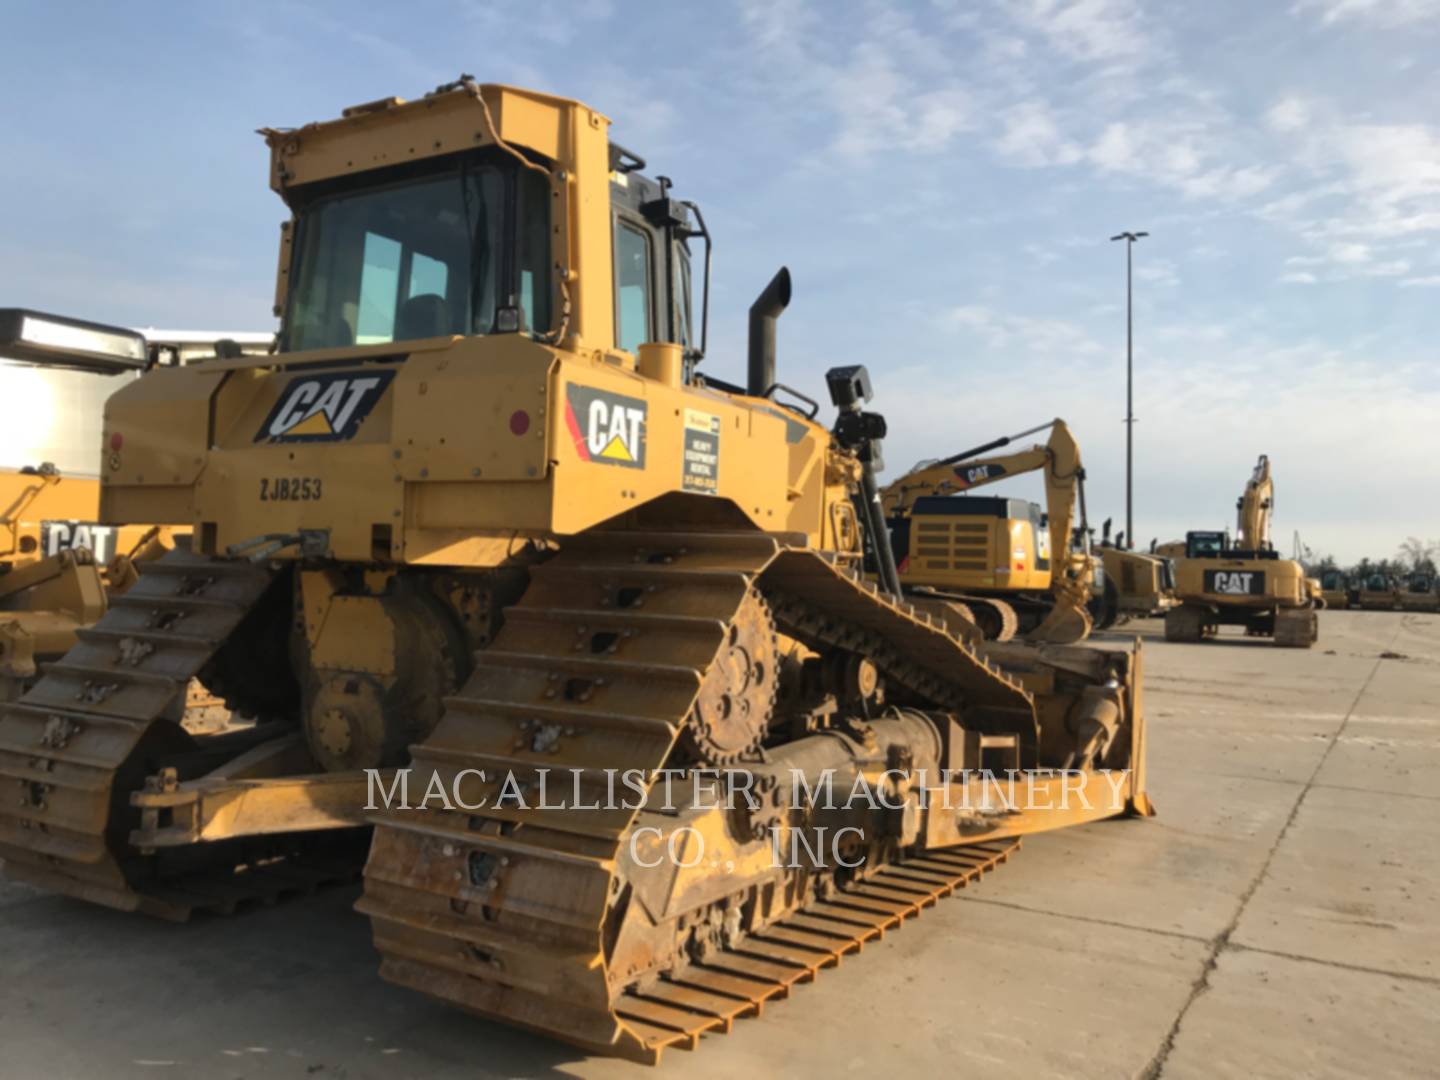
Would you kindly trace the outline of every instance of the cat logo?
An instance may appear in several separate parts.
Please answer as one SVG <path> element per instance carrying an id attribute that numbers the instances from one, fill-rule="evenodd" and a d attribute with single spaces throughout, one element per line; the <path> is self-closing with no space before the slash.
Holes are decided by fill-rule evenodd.
<path id="1" fill-rule="evenodd" d="M 45 520 L 40 523 L 40 536 L 41 546 L 46 556 L 55 556 L 62 551 L 83 548 L 89 550 L 99 564 L 109 563 L 116 554 L 117 529 L 113 526 L 102 525 L 97 523 L 71 520 Z"/>
<path id="2" fill-rule="evenodd" d="M 297 442 L 342 441 L 352 438 L 394 377 L 394 371 L 368 371 L 302 376 L 292 380 L 266 418 L 255 438 L 256 442 L 292 443 Z"/>
<path id="3" fill-rule="evenodd" d="M 1003 465 L 995 464 L 984 464 L 971 466 L 956 466 L 953 471 L 958 482 L 954 486 L 964 489 L 1007 475 L 1007 471 Z"/>
<path id="4" fill-rule="evenodd" d="M 1263 595 L 1265 590 L 1264 572 L 1212 570 L 1204 573 L 1204 592 L 1226 595 Z"/>
<path id="5" fill-rule="evenodd" d="M 576 384 L 567 384 L 565 420 L 578 456 L 582 461 L 633 468 L 645 468 L 647 404 L 644 400 Z"/>

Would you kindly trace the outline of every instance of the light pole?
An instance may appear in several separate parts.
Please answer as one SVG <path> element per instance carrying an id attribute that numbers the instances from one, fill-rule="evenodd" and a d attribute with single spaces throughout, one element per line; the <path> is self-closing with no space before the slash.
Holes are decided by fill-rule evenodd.
<path id="1" fill-rule="evenodd" d="M 1128 231 L 1111 237 L 1111 241 L 1126 240 L 1127 330 L 1127 387 L 1126 444 L 1126 544 L 1129 549 L 1134 549 L 1133 497 L 1133 377 L 1133 246 L 1139 239 L 1149 236 L 1147 231 Z"/>

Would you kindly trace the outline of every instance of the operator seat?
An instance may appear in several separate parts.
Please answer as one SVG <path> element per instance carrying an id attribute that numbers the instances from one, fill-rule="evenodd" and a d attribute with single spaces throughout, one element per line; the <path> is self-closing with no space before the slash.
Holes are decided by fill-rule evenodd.
<path id="1" fill-rule="evenodd" d="M 438 294 L 428 293 L 411 297 L 400 306 L 396 318 L 394 340 L 411 340 L 442 336 L 451 333 L 447 301 Z"/>

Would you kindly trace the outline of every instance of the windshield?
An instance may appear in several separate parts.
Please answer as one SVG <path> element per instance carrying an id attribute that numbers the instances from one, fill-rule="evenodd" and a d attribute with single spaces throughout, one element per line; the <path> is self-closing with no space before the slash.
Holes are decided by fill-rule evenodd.
<path id="1" fill-rule="evenodd" d="M 1367 585 L 1367 589 L 1371 591 L 1388 591 L 1389 587 L 1389 583 L 1385 577 L 1381 575 L 1372 575 L 1368 580 Z"/>
<path id="2" fill-rule="evenodd" d="M 1325 572 L 1322 576 L 1322 587 L 1331 590 L 1338 589 L 1343 586 L 1343 576 L 1339 571 L 1331 570 Z"/>
<path id="3" fill-rule="evenodd" d="M 376 344 L 441 336 L 492 333 L 501 309 L 518 309 L 519 319 L 498 320 L 502 329 L 548 330 L 548 194 L 544 177 L 532 170 L 478 162 L 472 158 L 450 164 L 444 171 L 322 196 L 300 210 L 290 299 L 283 336 L 286 351 Z M 513 236 L 505 206 L 515 196 L 519 220 Z"/>
<path id="4" fill-rule="evenodd" d="M 1219 534 L 1191 534 L 1189 538 L 1189 545 L 1188 556 L 1193 558 L 1217 556 L 1223 553 L 1223 537 Z"/>

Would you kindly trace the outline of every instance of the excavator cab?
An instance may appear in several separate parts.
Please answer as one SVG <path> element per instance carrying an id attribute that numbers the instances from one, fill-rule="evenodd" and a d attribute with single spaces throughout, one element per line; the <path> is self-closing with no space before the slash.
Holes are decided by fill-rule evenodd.
<path id="1" fill-rule="evenodd" d="M 1186 558 L 1221 558 L 1229 548 L 1229 538 L 1225 532 L 1197 532 L 1193 531 L 1186 534 Z"/>

